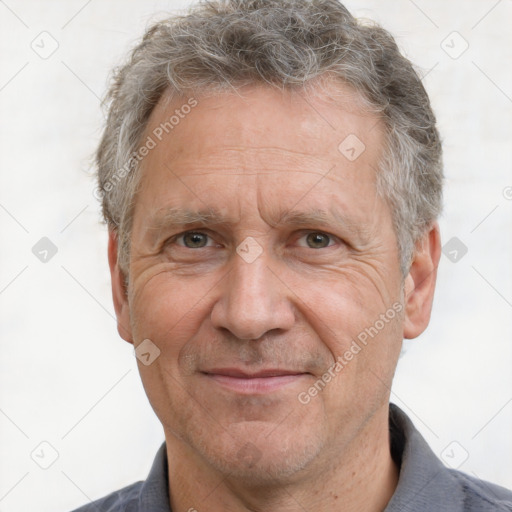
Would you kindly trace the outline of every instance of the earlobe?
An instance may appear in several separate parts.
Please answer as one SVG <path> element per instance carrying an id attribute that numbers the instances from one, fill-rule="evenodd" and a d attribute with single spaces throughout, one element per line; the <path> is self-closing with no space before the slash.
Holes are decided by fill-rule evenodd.
<path id="1" fill-rule="evenodd" d="M 118 259 L 118 234 L 113 230 L 109 230 L 108 253 L 108 258 L 111 277 L 113 302 L 117 319 L 117 326 L 120 336 L 129 343 L 133 343 L 130 320 L 129 307 L 126 290 L 125 277 L 119 266 Z"/>
<path id="2" fill-rule="evenodd" d="M 416 244 L 413 260 L 408 274 L 405 280 L 404 291 L 405 312 L 404 327 L 404 338 L 411 339 L 417 337 L 424 331 L 429 323 L 435 288 L 437 273 L 441 252 L 441 246 L 439 228 L 435 222 Z"/>

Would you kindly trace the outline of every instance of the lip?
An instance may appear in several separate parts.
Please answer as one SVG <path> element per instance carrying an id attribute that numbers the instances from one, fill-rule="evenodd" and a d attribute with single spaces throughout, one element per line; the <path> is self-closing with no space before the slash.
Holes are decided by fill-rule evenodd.
<path id="1" fill-rule="evenodd" d="M 276 391 L 286 386 L 295 383 L 310 374 L 294 370 L 280 369 L 267 369 L 252 373 L 248 373 L 242 370 L 234 368 L 220 368 L 201 372 L 209 379 L 227 389 L 243 394 L 261 394 Z"/>

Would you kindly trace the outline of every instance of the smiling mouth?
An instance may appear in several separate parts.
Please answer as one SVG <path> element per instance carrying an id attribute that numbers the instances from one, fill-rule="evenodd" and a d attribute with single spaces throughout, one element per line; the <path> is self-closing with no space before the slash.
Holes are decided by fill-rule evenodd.
<path id="1" fill-rule="evenodd" d="M 200 372 L 208 379 L 226 389 L 243 394 L 259 394 L 272 392 L 299 381 L 310 375 L 309 373 L 294 370 L 276 369 L 269 369 L 263 370 L 253 373 L 248 373 L 238 369 L 232 368 L 221 368 Z"/>

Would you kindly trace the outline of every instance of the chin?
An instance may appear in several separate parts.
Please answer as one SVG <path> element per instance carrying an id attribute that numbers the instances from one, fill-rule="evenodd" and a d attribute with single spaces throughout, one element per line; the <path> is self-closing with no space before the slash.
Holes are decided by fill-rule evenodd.
<path id="1" fill-rule="evenodd" d="M 216 438 L 214 436 L 199 440 L 195 439 L 195 445 L 204 460 L 217 472 L 224 475 L 227 479 L 249 487 L 267 487 L 280 486 L 299 480 L 308 466 L 318 457 L 324 447 L 319 435 L 297 429 L 288 428 L 288 432 L 284 432 L 277 427 L 273 433 L 258 433 L 258 428 L 251 429 L 249 425 L 236 425 Z"/>

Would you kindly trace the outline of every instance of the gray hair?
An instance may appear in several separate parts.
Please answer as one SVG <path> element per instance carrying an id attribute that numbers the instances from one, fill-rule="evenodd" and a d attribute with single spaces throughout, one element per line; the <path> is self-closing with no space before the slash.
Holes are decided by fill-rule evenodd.
<path id="1" fill-rule="evenodd" d="M 377 172 L 377 190 L 390 206 L 397 238 L 402 274 L 407 275 L 416 243 L 441 213 L 443 175 L 441 143 L 428 96 L 410 61 L 401 54 L 391 34 L 377 25 L 359 22 L 336 0 L 206 0 L 193 7 L 187 14 L 160 21 L 149 28 L 140 43 L 133 50 L 127 63 L 116 69 L 104 102 L 108 107 L 108 118 L 96 155 L 99 188 L 104 218 L 119 239 L 118 261 L 127 278 L 132 223 L 141 157 L 141 140 L 151 113 L 164 93 L 170 91 L 171 97 L 237 87 L 258 83 L 285 89 L 303 89 L 327 75 L 355 89 L 369 106 L 380 115 L 386 130 L 386 142 Z"/>

